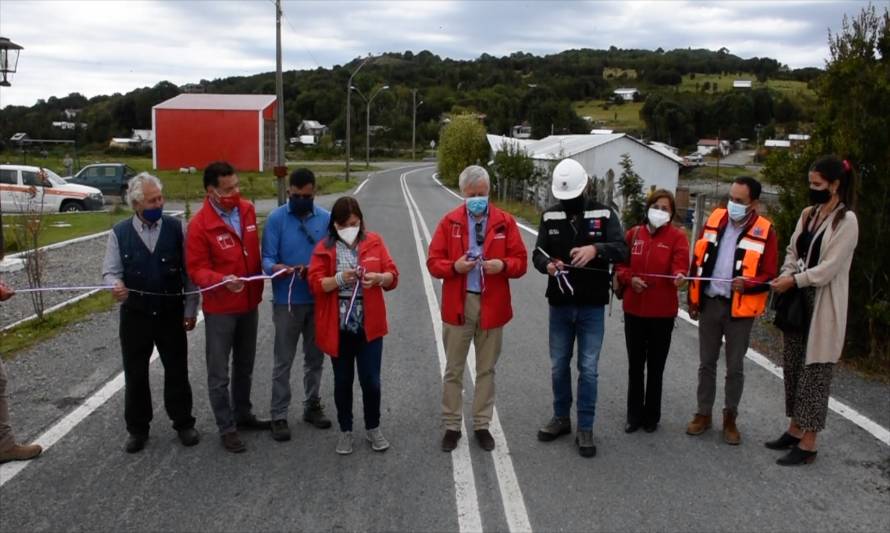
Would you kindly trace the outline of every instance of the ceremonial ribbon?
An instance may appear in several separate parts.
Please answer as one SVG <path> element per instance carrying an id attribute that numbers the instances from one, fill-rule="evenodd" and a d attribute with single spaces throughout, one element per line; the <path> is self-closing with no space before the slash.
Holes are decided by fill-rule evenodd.
<path id="1" fill-rule="evenodd" d="M 92 286 L 74 286 L 38 287 L 22 289 L 12 289 L 16 293 L 50 292 L 71 291 L 81 291 L 103 289 L 114 290 L 114 285 L 96 285 Z M 178 293 L 163 293 L 134 289 L 127 289 L 131 292 L 144 295 L 178 297 L 193 295 L 203 293 L 220 287 L 234 280 L 224 280 L 210 286 L 191 291 L 185 291 Z M 256 275 L 244 277 L 237 277 L 235 280 L 246 282 L 258 281 L 262 280 L 273 279 L 285 273 L 285 270 L 280 270 L 270 275 Z"/>
<path id="2" fill-rule="evenodd" d="M 563 269 L 570 269 L 597 272 L 612 273 L 609 269 L 591 267 L 575 266 L 568 263 L 562 263 L 562 269 L 558 270 L 555 276 L 562 276 Z M 723 282 L 732 283 L 734 279 L 721 278 L 715 277 L 693 276 L 684 276 L 684 281 L 698 281 Z M 668 274 L 646 273 L 639 273 L 635 272 L 631 275 L 638 276 L 671 279 L 676 279 L 677 275 Z M 745 283 L 753 285 L 768 285 L 773 280 L 759 281 L 755 281 L 745 278 Z M 550 255 L 545 252 L 542 248 L 538 247 L 536 249 L 549 259 L 551 259 Z M 559 277 L 557 277 L 557 282 L 559 283 Z"/>
<path id="3" fill-rule="evenodd" d="M 564 269 L 558 269 L 554 275 L 555 279 L 556 277 L 558 287 L 562 294 L 566 294 L 564 289 L 563 286 L 564 284 L 569 291 L 571 295 L 574 295 L 574 290 L 568 279 L 568 271 Z"/>
<path id="4" fill-rule="evenodd" d="M 344 325 L 348 324 L 351 313 L 352 313 L 361 281 L 366 271 L 365 267 L 361 266 L 357 266 L 355 269 L 356 278 L 348 309 L 344 321 Z"/>

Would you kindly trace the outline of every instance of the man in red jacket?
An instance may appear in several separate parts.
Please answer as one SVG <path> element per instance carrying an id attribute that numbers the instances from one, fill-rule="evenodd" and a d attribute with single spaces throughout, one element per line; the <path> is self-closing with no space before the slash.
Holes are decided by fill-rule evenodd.
<path id="1" fill-rule="evenodd" d="M 239 180 L 232 166 L 225 162 L 213 162 L 204 169 L 203 181 L 207 195 L 203 205 L 189 225 L 187 236 L 187 271 L 196 285 L 203 288 L 226 282 L 221 286 L 203 293 L 203 308 L 205 320 L 205 347 L 210 401 L 225 450 L 237 453 L 247 450 L 236 429 L 270 429 L 270 420 L 259 420 L 253 413 L 250 399 L 252 375 L 255 360 L 259 305 L 263 290 L 263 281 L 244 282 L 238 278 L 261 274 L 261 258 L 254 206 L 240 197 Z M 232 353 L 232 391 L 229 391 L 229 353 Z"/>
<path id="2" fill-rule="evenodd" d="M 490 184 L 488 173 L 481 166 L 468 166 L 459 176 L 459 185 L 466 202 L 445 215 L 438 225 L 429 247 L 427 266 L 432 276 L 443 279 L 442 300 L 443 340 L 446 352 L 446 367 L 443 383 L 443 423 L 446 429 L 442 442 L 442 450 L 449 452 L 455 449 L 461 436 L 462 418 L 462 379 L 471 340 L 476 352 L 476 380 L 473 406 L 475 435 L 480 446 L 487 451 L 494 449 L 494 440 L 488 429 L 492 416 L 495 401 L 494 368 L 501 351 L 503 327 L 512 317 L 511 298 L 508 279 L 522 277 L 527 269 L 527 253 L 516 223 L 512 216 L 488 203 Z"/>

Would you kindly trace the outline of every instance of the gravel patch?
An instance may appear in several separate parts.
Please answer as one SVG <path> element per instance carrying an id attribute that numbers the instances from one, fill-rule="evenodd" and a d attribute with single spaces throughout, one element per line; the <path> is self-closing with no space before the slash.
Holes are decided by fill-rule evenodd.
<path id="1" fill-rule="evenodd" d="M 107 235 L 46 251 L 46 259 L 43 286 L 77 286 L 102 284 L 101 271 L 107 240 Z M 29 294 L 20 294 L 3 303 L 0 309 L 0 328 L 35 314 Z M 45 309 L 89 291 L 72 291 L 54 292 L 44 292 Z M 22 270 L 4 274 L 3 281 L 12 288 L 25 288 L 29 286 L 26 272 Z"/>

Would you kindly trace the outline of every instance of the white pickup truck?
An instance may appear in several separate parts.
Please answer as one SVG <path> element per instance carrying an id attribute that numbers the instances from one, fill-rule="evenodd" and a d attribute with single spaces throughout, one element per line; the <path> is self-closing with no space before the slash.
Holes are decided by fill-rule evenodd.
<path id="1" fill-rule="evenodd" d="M 4 212 L 31 212 L 35 211 L 52 212 L 66 212 L 101 209 L 104 203 L 103 195 L 98 188 L 68 183 L 51 170 L 42 167 L 23 165 L 5 165 L 0 165 L 0 208 Z"/>

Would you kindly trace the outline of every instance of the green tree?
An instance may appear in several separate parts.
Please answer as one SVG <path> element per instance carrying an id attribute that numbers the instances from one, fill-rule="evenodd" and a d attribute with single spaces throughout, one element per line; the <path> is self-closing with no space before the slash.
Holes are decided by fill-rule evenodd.
<path id="1" fill-rule="evenodd" d="M 629 154 L 626 153 L 621 155 L 621 161 L 622 173 L 619 179 L 618 186 L 623 198 L 623 202 L 622 221 L 626 228 L 640 223 L 643 219 L 644 215 L 644 198 L 643 189 L 644 183 L 642 178 L 637 174 L 633 168 L 633 163 Z"/>
<path id="2" fill-rule="evenodd" d="M 451 186 L 457 186 L 460 172 L 469 165 L 476 164 L 485 165 L 489 150 L 486 139 L 486 130 L 476 117 L 472 115 L 458 115 L 443 129 L 440 136 L 438 152 L 438 168 L 440 176 L 443 182 Z"/>
<path id="3" fill-rule="evenodd" d="M 524 149 L 517 145 L 505 142 L 495 154 L 491 168 L 500 193 L 500 199 L 504 200 L 508 183 L 517 183 L 524 184 L 537 181 L 539 174 L 536 169 L 534 162 Z"/>

